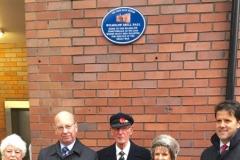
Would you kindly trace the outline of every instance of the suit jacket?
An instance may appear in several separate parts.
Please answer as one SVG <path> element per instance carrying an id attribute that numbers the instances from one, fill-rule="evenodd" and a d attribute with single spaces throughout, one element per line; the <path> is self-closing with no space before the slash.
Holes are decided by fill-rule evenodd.
<path id="1" fill-rule="evenodd" d="M 86 146 L 82 144 L 79 140 L 76 140 L 74 145 L 68 156 L 64 157 L 63 157 L 61 153 L 60 144 L 59 142 L 48 147 L 41 149 L 40 154 L 39 152 L 38 160 L 97 160 L 97 156 L 96 152 L 92 150 Z"/>
<path id="2" fill-rule="evenodd" d="M 212 146 L 211 146 L 204 150 L 202 154 L 201 155 L 201 160 L 240 160 L 240 130 L 238 130 L 236 134 L 231 138 L 230 143 L 229 150 L 224 151 L 221 155 L 219 149 L 220 144 L 220 140 L 218 136 L 215 133 L 211 138 Z"/>
<path id="3" fill-rule="evenodd" d="M 139 146 L 135 144 L 131 141 L 130 142 L 130 148 L 129 153 L 127 159 L 128 160 L 151 160 L 151 156 L 150 151 L 146 149 L 143 147 Z M 116 149 L 115 144 L 114 144 L 110 146 L 100 150 L 97 152 L 99 160 L 117 160 L 116 153 Z"/>

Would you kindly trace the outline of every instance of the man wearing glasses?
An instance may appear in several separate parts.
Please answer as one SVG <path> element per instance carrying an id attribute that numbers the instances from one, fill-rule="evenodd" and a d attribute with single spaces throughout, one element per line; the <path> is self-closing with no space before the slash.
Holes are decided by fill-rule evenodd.
<path id="1" fill-rule="evenodd" d="M 133 143 L 130 139 L 130 137 L 133 133 L 133 129 L 132 125 L 134 122 L 133 118 L 129 115 L 124 113 L 118 113 L 116 114 L 111 116 L 110 119 L 111 132 L 112 136 L 115 140 L 115 144 L 112 145 L 101 150 L 97 152 L 98 154 L 98 159 L 101 160 L 150 160 L 151 156 L 150 151 Z"/>
<path id="2" fill-rule="evenodd" d="M 74 120 L 74 116 L 72 113 L 65 111 L 61 111 L 56 115 L 54 119 L 55 125 L 55 134 L 58 138 L 58 142 L 46 148 L 42 149 L 41 150 L 38 157 L 38 160 L 71 160 L 97 160 L 97 156 L 96 152 L 84 145 L 75 137 L 77 137 L 78 127 L 76 121 Z"/>

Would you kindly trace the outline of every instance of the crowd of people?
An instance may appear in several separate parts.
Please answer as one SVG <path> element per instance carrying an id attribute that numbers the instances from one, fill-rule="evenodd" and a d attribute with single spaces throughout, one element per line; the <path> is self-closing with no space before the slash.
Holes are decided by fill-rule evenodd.
<path id="1" fill-rule="evenodd" d="M 131 115 L 124 113 L 118 113 L 111 116 L 109 122 L 111 133 L 111 135 L 115 141 L 115 143 L 96 152 L 83 144 L 82 144 L 77 137 L 78 129 L 77 123 L 73 114 L 67 111 L 61 111 L 54 116 L 55 129 L 55 134 L 59 140 L 56 143 L 41 149 L 37 160 L 176 160 L 180 150 L 180 146 L 177 140 L 170 135 L 162 134 L 155 137 L 152 142 L 151 151 L 134 143 L 131 139 L 133 132 L 133 126 L 134 120 Z M 240 160 L 240 133 L 239 129 L 240 125 L 240 104 L 235 101 L 225 101 L 215 106 L 216 131 L 211 138 L 212 145 L 204 150 L 201 155 L 201 160 Z M 0 147 L 2 158 L 2 160 L 22 160 L 27 152 L 26 144 L 22 138 L 16 134 L 11 134 L 2 140 Z"/>

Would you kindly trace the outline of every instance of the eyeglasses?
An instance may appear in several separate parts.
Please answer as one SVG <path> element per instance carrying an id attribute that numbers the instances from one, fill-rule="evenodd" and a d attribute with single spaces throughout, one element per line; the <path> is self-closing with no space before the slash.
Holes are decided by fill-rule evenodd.
<path id="1" fill-rule="evenodd" d="M 75 123 L 73 123 L 73 124 L 61 126 L 58 126 L 56 127 L 57 131 L 61 131 L 60 132 L 64 131 L 64 129 L 69 131 L 69 130 L 73 128 L 71 127 L 73 127 Z"/>

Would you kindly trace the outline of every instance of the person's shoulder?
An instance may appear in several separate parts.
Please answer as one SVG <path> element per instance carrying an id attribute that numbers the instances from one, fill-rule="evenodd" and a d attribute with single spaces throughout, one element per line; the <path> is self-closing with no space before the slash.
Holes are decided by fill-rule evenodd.
<path id="1" fill-rule="evenodd" d="M 136 144 L 135 143 L 131 141 L 131 144 L 134 149 L 139 151 L 142 152 L 149 152 L 150 154 L 150 151 L 144 147 Z"/>
<path id="2" fill-rule="evenodd" d="M 41 151 L 46 151 L 44 152 L 48 151 L 51 151 L 56 149 L 56 145 L 58 144 L 52 144 L 50 145 L 45 147 L 40 150 Z"/>
<path id="3" fill-rule="evenodd" d="M 108 152 L 114 149 L 115 146 L 113 145 L 109 145 L 111 146 L 108 146 L 97 151 L 98 154 L 103 154 Z"/>
<path id="4" fill-rule="evenodd" d="M 90 153 L 95 154 L 96 152 L 94 150 L 87 146 L 83 144 L 78 140 L 76 142 L 76 147 L 74 146 L 76 148 L 89 153 L 92 154 Z"/>
<path id="5" fill-rule="evenodd" d="M 215 157 L 217 154 L 217 150 L 213 147 L 215 146 L 210 146 L 206 148 L 202 151 L 201 156 L 201 158 L 199 159 L 203 160 L 207 160 L 211 157 Z"/>

